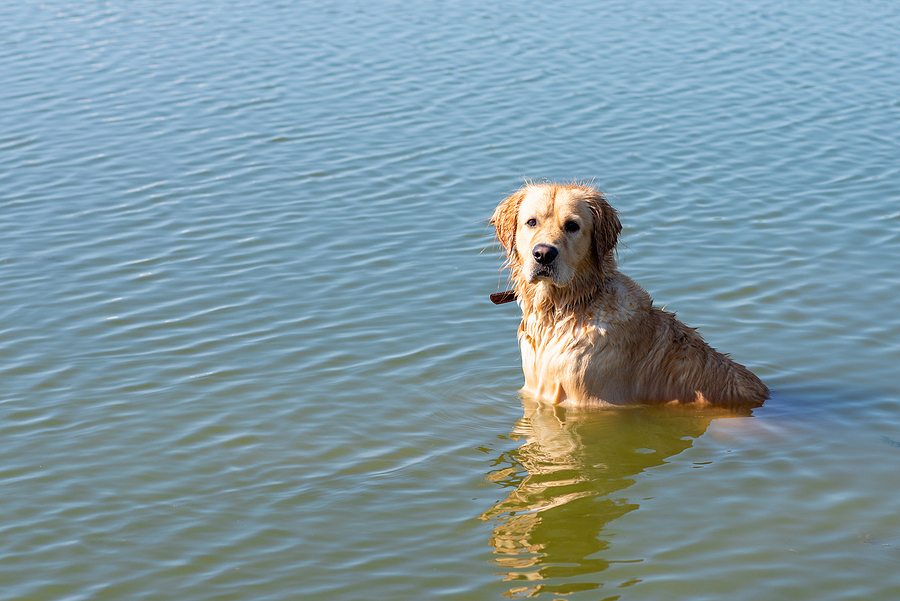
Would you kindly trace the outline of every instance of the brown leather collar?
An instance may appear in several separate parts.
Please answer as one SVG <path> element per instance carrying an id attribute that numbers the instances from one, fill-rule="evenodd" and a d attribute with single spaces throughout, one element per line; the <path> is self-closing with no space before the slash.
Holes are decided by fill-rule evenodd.
<path id="1" fill-rule="evenodd" d="M 509 290 L 504 292 L 494 293 L 490 295 L 490 299 L 493 303 L 497 305 L 507 303 L 516 300 L 516 295 L 515 290 Z"/>

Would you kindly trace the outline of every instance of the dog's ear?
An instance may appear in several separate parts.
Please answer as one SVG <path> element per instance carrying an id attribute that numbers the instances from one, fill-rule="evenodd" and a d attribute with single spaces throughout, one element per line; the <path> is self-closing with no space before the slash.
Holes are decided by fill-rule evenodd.
<path id="1" fill-rule="evenodd" d="M 524 198 L 526 188 L 522 188 L 514 194 L 508 197 L 498 205 L 490 221 L 495 228 L 497 238 L 506 250 L 508 259 L 512 260 L 516 256 L 515 241 L 519 208 Z"/>
<path id="2" fill-rule="evenodd" d="M 622 228 L 617 212 L 606 200 L 601 193 L 595 192 L 587 199 L 594 217 L 593 243 L 597 260 L 601 265 L 605 256 L 616 247 L 618 236 Z"/>

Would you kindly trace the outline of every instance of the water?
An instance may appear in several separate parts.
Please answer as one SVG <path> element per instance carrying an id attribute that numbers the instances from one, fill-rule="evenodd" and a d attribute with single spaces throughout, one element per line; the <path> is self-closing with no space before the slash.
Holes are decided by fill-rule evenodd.
<path id="1" fill-rule="evenodd" d="M 894 599 L 900 596 L 900 415 L 898 290 L 900 286 L 900 10 L 885 2 L 741 3 L 428 3 L 51 2 L 0 6 L 0 599 L 481 599 L 534 596 L 550 599 Z M 559 412 L 520 398 L 515 306 L 493 307 L 486 297 L 506 285 L 488 219 L 495 205 L 526 178 L 588 179 L 611 195 L 625 226 L 619 252 L 622 269 L 713 344 L 756 371 L 775 393 L 748 419 L 639 409 L 614 412 Z"/>

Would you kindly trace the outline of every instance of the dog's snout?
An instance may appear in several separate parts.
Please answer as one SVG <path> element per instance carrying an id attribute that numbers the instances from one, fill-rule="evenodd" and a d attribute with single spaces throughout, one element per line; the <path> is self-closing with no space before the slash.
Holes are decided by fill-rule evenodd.
<path id="1" fill-rule="evenodd" d="M 542 265 L 548 265 L 556 259 L 559 253 L 556 247 L 545 244 L 538 244 L 533 247 L 532 255 L 537 262 Z"/>

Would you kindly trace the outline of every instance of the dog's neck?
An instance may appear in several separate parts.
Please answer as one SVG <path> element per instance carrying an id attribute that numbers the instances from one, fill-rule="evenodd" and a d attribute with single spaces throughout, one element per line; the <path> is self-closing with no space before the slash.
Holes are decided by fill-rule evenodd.
<path id="1" fill-rule="evenodd" d="M 536 315 L 540 318 L 557 320 L 572 315 L 588 316 L 591 308 L 604 293 L 608 285 L 608 279 L 616 270 L 615 261 L 610 257 L 604 260 L 602 269 L 594 269 L 582 271 L 565 286 L 558 286 L 547 280 L 529 283 L 514 270 L 515 292 L 520 304 L 525 318 L 531 315 Z"/>

